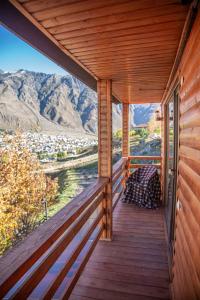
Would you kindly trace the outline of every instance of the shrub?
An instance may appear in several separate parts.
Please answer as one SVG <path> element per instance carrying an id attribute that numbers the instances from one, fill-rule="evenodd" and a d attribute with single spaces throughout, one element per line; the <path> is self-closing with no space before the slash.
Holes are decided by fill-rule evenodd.
<path id="1" fill-rule="evenodd" d="M 122 139 L 122 129 L 118 129 L 117 131 L 113 133 L 113 137 L 120 140 Z"/>
<path id="2" fill-rule="evenodd" d="M 149 131 L 145 128 L 140 128 L 139 130 L 138 128 L 138 133 L 140 137 L 144 139 L 145 138 L 149 135 Z"/>

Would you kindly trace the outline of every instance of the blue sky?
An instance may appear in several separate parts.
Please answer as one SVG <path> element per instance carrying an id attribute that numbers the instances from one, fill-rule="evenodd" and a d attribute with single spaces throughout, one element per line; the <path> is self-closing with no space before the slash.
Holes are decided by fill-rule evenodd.
<path id="1" fill-rule="evenodd" d="M 48 73 L 54 73 L 64 75 L 68 73 L 53 62 L 36 50 L 20 39 L 12 33 L 0 25 L 0 69 L 7 71 L 16 71 L 20 69 L 24 69 L 32 71 Z"/>

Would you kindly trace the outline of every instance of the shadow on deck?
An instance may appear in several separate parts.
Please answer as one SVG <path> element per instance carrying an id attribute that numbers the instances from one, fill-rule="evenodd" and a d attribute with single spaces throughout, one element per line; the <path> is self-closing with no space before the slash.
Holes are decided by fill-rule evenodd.
<path id="1" fill-rule="evenodd" d="M 121 203 L 121 200 L 115 208 L 113 219 L 114 233 L 112 242 L 99 241 L 96 247 L 74 289 L 69 300 L 84 300 L 88 299 L 111 300 L 116 300 L 139 299 L 137 300 L 169 299 L 169 278 L 167 252 L 167 245 L 165 235 L 163 209 L 153 210 L 149 210 L 137 207 L 133 205 Z"/>

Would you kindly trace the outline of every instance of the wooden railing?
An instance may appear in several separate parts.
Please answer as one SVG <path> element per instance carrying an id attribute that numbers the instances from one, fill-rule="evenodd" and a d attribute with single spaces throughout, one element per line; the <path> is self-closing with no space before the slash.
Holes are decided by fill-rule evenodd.
<path id="1" fill-rule="evenodd" d="M 95 246 L 102 234 L 105 226 L 104 221 L 105 210 L 103 204 L 105 196 L 105 190 L 108 183 L 108 178 L 99 178 L 91 185 L 75 198 L 58 213 L 39 227 L 22 242 L 0 260 L 0 298 L 11 299 L 39 299 L 52 299 L 52 297 L 62 299 L 66 299 L 70 294 L 93 250 Z M 117 168 L 115 174 L 115 179 L 117 178 L 119 169 Z"/>
<path id="2" fill-rule="evenodd" d="M 122 158 L 113 166 L 112 185 L 112 193 L 113 209 L 113 211 L 117 204 L 124 189 L 126 179 L 128 178 L 128 167 L 127 162 L 128 162 L 127 158 Z"/>
<path id="3" fill-rule="evenodd" d="M 109 178 L 100 177 L 54 216 L 39 227 L 17 246 L 7 253 L 0 261 L 0 299 L 50 299 L 54 298 L 59 299 L 64 299 L 68 298 L 91 254 L 99 239 L 104 237 L 104 233 L 109 227 L 109 217 L 113 217 L 107 213 L 106 197 L 107 187 L 109 183 Z M 123 191 L 125 183 L 128 173 L 127 158 L 122 158 L 113 166 L 112 187 L 112 209 L 114 209 Z"/>
<path id="4" fill-rule="evenodd" d="M 161 156 L 129 156 L 128 159 L 128 167 L 129 171 L 131 169 L 135 169 L 140 167 L 149 166 L 147 165 L 152 165 L 159 169 L 161 168 Z M 132 163 L 133 160 L 149 161 L 153 161 L 153 164 L 152 162 L 150 163 Z"/>
<path id="5" fill-rule="evenodd" d="M 59 299 L 64 299 L 68 298 L 70 294 L 99 239 L 104 237 L 105 232 L 109 226 L 109 217 L 113 217 L 107 210 L 107 187 L 110 179 L 101 177 L 75 198 L 58 213 L 39 227 L 22 242 L 11 250 L 0 261 L 0 298 L 7 299 L 50 299 L 54 298 Z M 124 189 L 125 182 L 129 175 L 129 169 L 139 167 L 147 164 L 131 164 L 131 160 L 142 160 L 161 161 L 161 158 L 157 156 L 130 156 L 127 158 L 122 158 L 113 166 L 112 185 L 112 211 L 115 208 Z M 153 164 L 159 168 L 161 164 Z"/>

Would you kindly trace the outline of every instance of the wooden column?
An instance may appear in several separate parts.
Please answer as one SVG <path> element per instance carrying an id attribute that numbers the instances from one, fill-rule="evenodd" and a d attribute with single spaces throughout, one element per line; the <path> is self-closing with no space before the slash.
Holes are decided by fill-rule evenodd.
<path id="1" fill-rule="evenodd" d="M 122 156 L 124 157 L 128 157 L 129 155 L 129 146 L 130 148 L 129 141 L 129 104 L 123 103 L 122 116 Z"/>
<path id="2" fill-rule="evenodd" d="M 98 96 L 98 157 L 98 175 L 102 177 L 109 177 L 109 183 L 106 188 L 105 193 L 105 200 L 103 205 L 105 210 L 105 215 L 103 220 L 105 229 L 103 233 L 102 239 L 111 240 L 112 238 L 112 85 L 111 80 L 99 80 L 97 88 Z"/>

